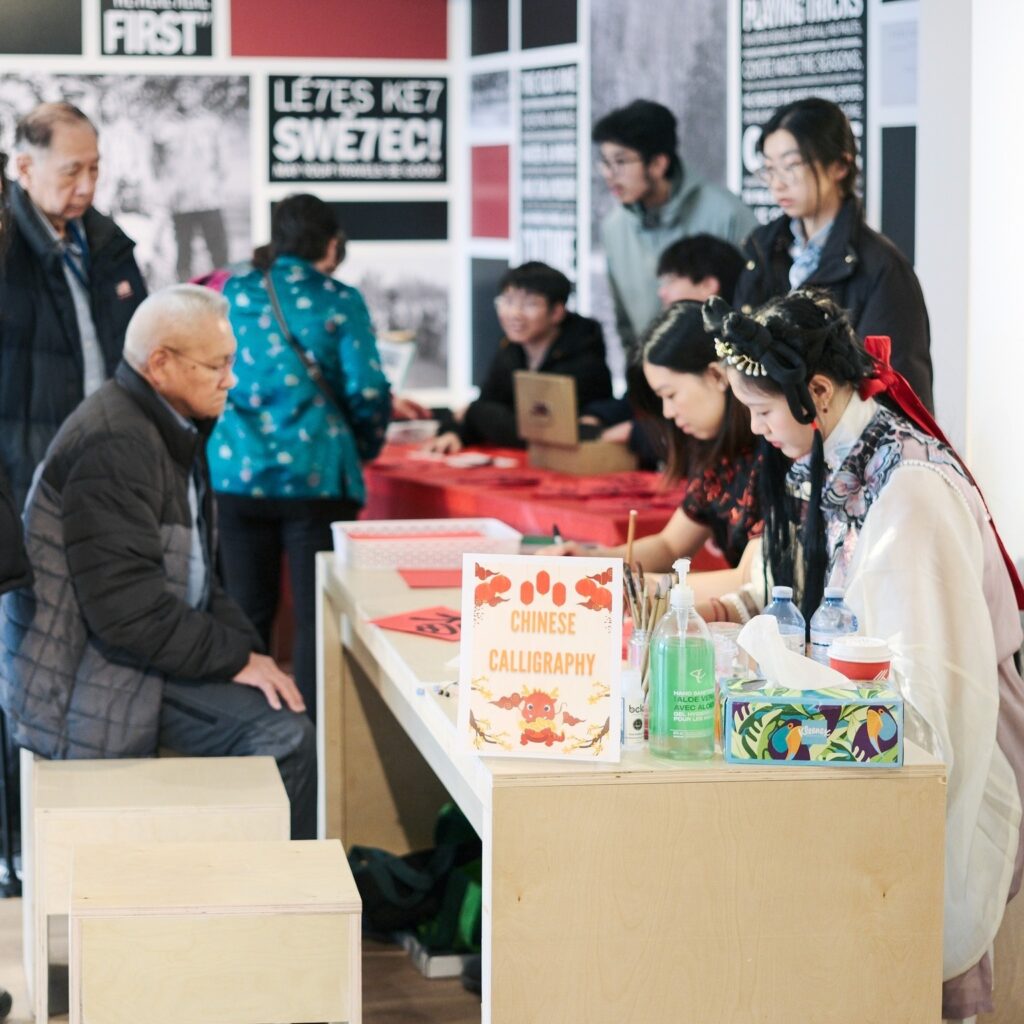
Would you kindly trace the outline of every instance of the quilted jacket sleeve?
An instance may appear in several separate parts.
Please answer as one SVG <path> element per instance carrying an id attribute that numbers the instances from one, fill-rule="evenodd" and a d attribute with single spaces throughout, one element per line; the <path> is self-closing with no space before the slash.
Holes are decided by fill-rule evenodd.
<path id="1" fill-rule="evenodd" d="M 169 676 L 198 679 L 231 679 L 246 663 L 254 646 L 250 631 L 230 625 L 217 616 L 192 607 L 169 589 L 164 567 L 164 552 L 160 520 L 160 490 L 155 468 L 142 447 L 129 438 L 98 442 L 84 451 L 69 472 L 63 490 L 63 540 L 73 586 L 88 627 L 100 641 Z"/>

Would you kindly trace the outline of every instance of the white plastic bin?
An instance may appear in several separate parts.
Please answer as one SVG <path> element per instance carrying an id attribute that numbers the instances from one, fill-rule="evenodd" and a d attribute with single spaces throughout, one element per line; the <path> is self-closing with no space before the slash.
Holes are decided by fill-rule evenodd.
<path id="1" fill-rule="evenodd" d="M 427 568 L 447 569 L 461 568 L 463 554 L 469 552 L 485 554 L 515 554 L 519 552 L 522 534 L 506 524 L 494 518 L 452 518 L 436 519 L 345 521 L 332 523 L 335 557 L 340 566 L 365 569 Z"/>

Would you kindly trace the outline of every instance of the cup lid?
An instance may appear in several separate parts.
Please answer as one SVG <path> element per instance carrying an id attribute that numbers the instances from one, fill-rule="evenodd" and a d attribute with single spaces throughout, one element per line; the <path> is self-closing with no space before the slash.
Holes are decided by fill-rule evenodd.
<path id="1" fill-rule="evenodd" d="M 880 638 L 861 636 L 845 636 L 834 639 L 829 650 L 830 659 L 844 661 L 869 663 L 891 661 L 892 653 L 886 641 Z"/>
<path id="2" fill-rule="evenodd" d="M 741 630 L 741 624 L 723 621 L 713 621 L 706 624 L 709 630 L 713 635 L 731 638 L 737 638 Z"/>

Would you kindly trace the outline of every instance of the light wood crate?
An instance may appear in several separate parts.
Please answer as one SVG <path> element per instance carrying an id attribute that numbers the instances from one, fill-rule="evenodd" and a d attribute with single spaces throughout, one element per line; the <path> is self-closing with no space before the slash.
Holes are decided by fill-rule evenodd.
<path id="1" fill-rule="evenodd" d="M 274 760 L 270 757 L 194 758 L 46 761 L 22 750 L 21 761 L 23 852 L 23 952 L 26 978 L 37 1024 L 48 1021 L 49 915 L 68 915 L 73 850 L 82 844 L 149 841 L 288 840 L 290 833 L 289 802 Z"/>
<path id="2" fill-rule="evenodd" d="M 182 1021 L 202 1021 L 206 1024 L 278 1024 L 320 1021 L 354 1024 L 361 1022 L 361 901 L 339 841 L 246 843 L 155 843 L 81 847 L 75 853 L 71 902 L 70 1024 L 178 1024 Z"/>

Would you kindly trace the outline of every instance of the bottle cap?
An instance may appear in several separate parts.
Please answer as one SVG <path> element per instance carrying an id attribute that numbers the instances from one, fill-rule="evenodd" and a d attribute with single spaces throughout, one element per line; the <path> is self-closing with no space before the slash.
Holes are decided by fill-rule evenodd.
<path id="1" fill-rule="evenodd" d="M 833 599 L 842 600 L 845 595 L 845 590 L 841 587 L 826 587 L 823 595 L 825 599 Z"/>
<path id="2" fill-rule="evenodd" d="M 793 588 L 788 586 L 773 586 L 772 591 L 772 599 L 787 599 L 791 600 L 793 596 Z"/>

